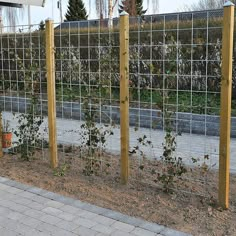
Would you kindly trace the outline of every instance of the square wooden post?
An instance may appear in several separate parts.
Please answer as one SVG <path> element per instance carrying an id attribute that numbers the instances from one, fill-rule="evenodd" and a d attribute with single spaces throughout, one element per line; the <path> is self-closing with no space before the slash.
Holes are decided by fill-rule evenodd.
<path id="1" fill-rule="evenodd" d="M 123 11 L 120 16 L 120 125 L 121 147 L 121 181 L 124 185 L 128 182 L 129 172 L 129 14 Z"/>
<path id="2" fill-rule="evenodd" d="M 55 61 L 54 36 L 54 32 L 53 21 L 49 19 L 47 20 L 46 21 L 46 56 L 47 78 L 47 84 L 48 106 L 48 116 L 49 138 L 49 145 L 50 153 L 51 167 L 55 169 L 58 165 L 57 148 L 57 140 L 56 119 L 56 102 L 55 81 Z"/>
<path id="3" fill-rule="evenodd" d="M 231 121 L 231 104 L 232 82 L 232 71 L 233 49 L 233 44 L 234 22 L 234 4 L 229 1 L 227 1 L 224 6 L 223 29 L 222 54 L 222 68 L 221 91 L 221 97 L 220 120 L 220 139 L 219 162 L 219 190 L 218 194 L 219 202 L 220 206 L 224 209 L 228 209 L 229 205 L 229 179 L 230 175 L 229 171 L 230 167 L 230 143 Z"/>

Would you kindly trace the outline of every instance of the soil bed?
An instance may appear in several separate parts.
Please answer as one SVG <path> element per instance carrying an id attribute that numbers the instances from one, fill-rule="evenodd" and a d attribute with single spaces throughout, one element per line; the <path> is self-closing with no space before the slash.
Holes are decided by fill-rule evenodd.
<path id="1" fill-rule="evenodd" d="M 27 184 L 35 186 L 67 196 L 73 197 L 96 205 L 114 210 L 132 216 L 138 217 L 182 231 L 190 233 L 194 235 L 236 235 L 236 176 L 231 176 L 231 193 L 230 210 L 224 211 L 216 205 L 217 193 L 217 173 L 212 172 L 207 174 L 207 184 L 201 184 L 196 181 L 189 181 L 190 178 L 195 179 L 200 179 L 201 174 L 196 171 L 192 171 L 187 177 L 188 181 L 182 180 L 176 185 L 188 191 L 191 189 L 192 193 L 186 193 L 180 190 L 169 193 L 164 193 L 160 187 L 154 183 L 155 176 L 148 174 L 154 163 L 149 161 L 145 161 L 145 171 L 137 171 L 139 165 L 133 156 L 131 159 L 131 176 L 128 186 L 120 185 L 119 170 L 119 158 L 114 156 L 109 156 L 111 165 L 104 164 L 104 168 L 97 175 L 87 176 L 83 173 L 85 162 L 83 159 L 76 157 L 70 153 L 66 154 L 66 158 L 59 152 L 60 163 L 65 162 L 67 163 L 64 171 L 54 172 L 50 168 L 47 155 L 42 158 L 42 153 L 38 152 L 34 160 L 28 162 L 20 160 L 18 155 L 5 155 L 0 161 L 0 175 Z M 207 197 L 202 197 L 193 193 L 206 193 Z M 65 170 L 65 176 L 55 176 L 55 174 L 64 173 Z"/>

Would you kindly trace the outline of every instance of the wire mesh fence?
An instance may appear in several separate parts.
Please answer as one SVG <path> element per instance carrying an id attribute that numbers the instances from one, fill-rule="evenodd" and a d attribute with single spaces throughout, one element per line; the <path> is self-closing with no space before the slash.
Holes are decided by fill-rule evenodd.
<path id="1" fill-rule="evenodd" d="M 131 146 L 134 145 L 133 152 L 139 154 L 139 172 L 144 173 L 146 168 L 152 171 L 152 177 L 155 182 L 162 182 L 166 188 L 178 175 L 180 181 L 174 187 L 190 192 L 205 195 L 211 194 L 211 180 L 214 186 L 216 180 L 211 171 L 218 163 L 218 139 L 208 135 L 217 135 L 219 131 L 219 122 L 215 116 L 219 115 L 221 65 L 222 18 L 214 18 L 220 11 L 185 13 L 158 16 L 157 20 L 155 16 L 150 16 L 147 21 L 138 20 L 135 30 L 131 29 L 130 62 L 130 103 L 132 112 L 130 119 L 135 125 L 134 130 L 131 134 Z M 150 164 L 150 159 L 157 161 Z M 132 42 L 133 38 L 137 40 Z"/>
<path id="2" fill-rule="evenodd" d="M 57 26 L 55 31 L 56 63 L 56 84 L 58 111 L 58 115 L 63 119 L 68 119 L 68 123 L 58 127 L 63 142 L 61 148 L 62 153 L 71 153 L 71 157 L 79 158 L 81 169 L 86 175 L 107 172 L 112 164 L 112 159 L 106 149 L 108 142 L 110 147 L 114 145 L 113 140 L 108 138 L 113 135 L 115 124 L 112 117 L 112 105 L 119 103 L 119 63 L 119 35 L 117 31 L 113 32 L 103 26 L 102 22 L 96 25 L 90 24 L 90 20 L 84 28 L 85 22 L 68 23 Z M 76 153 L 69 152 L 72 148 Z M 71 119 L 77 121 L 73 123 L 70 122 Z M 71 137 L 73 137 L 73 143 L 71 143 Z"/>
<path id="3" fill-rule="evenodd" d="M 147 16 L 138 18 L 130 18 L 129 36 L 130 48 L 129 78 L 130 146 L 130 177 L 139 183 L 164 187 L 206 196 L 216 195 L 219 146 L 219 125 L 222 31 L 223 10 Z M 86 175 L 119 176 L 120 168 L 120 81 L 120 56 L 119 21 L 115 19 L 113 29 L 108 29 L 106 21 L 67 22 L 60 24 L 54 24 L 57 132 L 59 164 L 65 169 L 75 169 Z M 26 156 L 34 152 L 35 147 L 41 152 L 37 155 L 47 160 L 49 154 L 48 149 L 46 60 L 45 30 L 33 25 L 28 33 L 28 26 L 23 26 L 20 33 L 8 33 L 8 29 L 3 30 L 7 33 L 0 34 L 1 68 L 1 97 L 2 111 L 9 112 L 4 114 L 4 119 L 9 119 L 15 131 L 16 150 Z M 13 122 L 11 114 L 15 112 L 19 114 Z M 232 136 L 235 136 L 235 126 L 232 122 Z M 233 114 L 235 109 L 233 100 Z"/>
<path id="4" fill-rule="evenodd" d="M 1 111 L 10 112 L 3 114 L 3 119 L 7 120 L 4 124 L 3 131 L 10 131 L 8 125 L 18 129 L 14 129 L 13 146 L 16 146 L 17 151 L 20 151 L 23 159 L 27 159 L 35 153 L 35 150 L 39 151 L 43 151 L 45 146 L 47 147 L 47 133 L 43 130 L 47 130 L 45 122 L 43 120 L 45 102 L 47 101 L 46 93 L 44 89 L 46 85 L 45 52 L 45 42 L 43 32 L 39 30 L 37 25 L 34 25 L 29 32 L 29 26 L 21 26 L 18 28 L 19 32 L 11 33 L 11 27 L 4 27 L 3 32 L 0 36 L 1 58 Z"/>

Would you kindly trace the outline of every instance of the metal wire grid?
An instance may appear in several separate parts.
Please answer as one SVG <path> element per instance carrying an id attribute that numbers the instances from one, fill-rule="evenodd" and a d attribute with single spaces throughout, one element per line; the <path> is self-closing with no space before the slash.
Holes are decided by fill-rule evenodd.
<path id="1" fill-rule="evenodd" d="M 116 135 L 119 130 L 114 127 L 113 116 L 113 109 L 112 105 L 119 103 L 119 36 L 117 29 L 113 32 L 104 27 L 102 21 L 95 25 L 90 25 L 90 21 L 81 21 L 58 25 L 55 29 L 56 69 L 56 83 L 58 112 L 58 116 L 62 118 L 58 123 L 59 142 L 61 143 L 60 152 L 64 154 L 64 162 L 69 154 L 73 160 L 77 159 L 81 160 L 80 164 L 84 173 L 88 175 L 96 173 L 114 173 L 111 169 L 113 161 L 119 162 L 119 158 L 114 158 L 114 155 L 119 153 L 118 145 L 114 143 L 110 136 Z M 112 146 L 116 146 L 112 156 L 108 151 Z"/>
<path id="2" fill-rule="evenodd" d="M 184 182 L 181 186 L 175 185 L 181 190 L 208 196 L 210 190 L 208 186 L 210 180 L 216 181 L 216 177 L 212 177 L 214 172 L 204 172 L 203 168 L 211 171 L 218 167 L 218 137 L 214 136 L 219 134 L 219 121 L 217 117 L 219 113 L 220 89 L 220 78 L 222 27 L 222 10 L 161 15 L 157 16 L 146 17 L 144 21 L 140 18 L 137 22 L 135 27 L 131 26 L 130 33 L 130 76 L 131 84 L 130 88 L 131 122 L 135 127 L 131 134 L 131 147 L 138 147 L 139 165 L 138 173 L 143 177 L 145 171 L 149 171 L 150 167 L 147 160 L 154 159 L 160 160 L 163 153 L 164 138 L 166 129 L 166 119 L 172 122 L 172 133 L 176 141 L 176 157 L 182 158 L 185 165 L 191 167 L 196 166 L 192 174 L 183 175 Z M 157 172 L 161 173 L 167 167 L 163 165 Z M 171 114 L 170 118 L 166 116 L 165 109 Z M 196 182 L 200 183 L 202 187 L 196 188 Z M 137 20 L 131 18 L 131 22 Z M 154 167 L 154 178 L 156 177 Z M 157 162 L 157 166 L 161 164 Z"/>
<path id="3" fill-rule="evenodd" d="M 19 124 L 20 114 L 28 114 L 30 107 L 34 110 L 32 112 L 33 119 L 37 120 L 37 117 L 42 117 L 46 115 L 46 94 L 45 90 L 46 86 L 45 51 L 45 45 L 43 31 L 40 31 L 38 25 L 33 25 L 30 32 L 28 25 L 21 25 L 19 32 L 11 33 L 11 27 L 4 27 L 3 32 L 0 36 L 1 69 L 1 85 L 0 89 L 1 97 L 1 109 L 3 112 L 3 119 L 10 121 L 10 126 L 13 130 L 13 140 L 14 147 L 19 146 L 19 137 L 17 138 L 14 134 L 18 130 Z M 39 155 L 45 156 L 44 149 L 47 145 L 48 136 L 46 121 L 40 126 L 40 140 L 35 140 L 28 143 L 26 152 L 29 153 L 31 147 L 35 148 L 43 152 Z M 35 104 L 31 107 L 31 100 L 33 96 L 35 99 Z M 31 134 L 25 130 L 29 138 Z"/>
<path id="4" fill-rule="evenodd" d="M 166 15 L 154 16 L 146 17 L 145 21 L 140 18 L 130 19 L 130 112 L 131 136 L 130 150 L 138 146 L 136 154 L 131 163 L 135 168 L 135 173 L 141 174 L 150 170 L 145 168 L 145 161 L 158 159 L 162 156 L 165 125 L 164 118 L 161 109 L 166 107 L 173 112 L 172 118 L 177 141 L 177 156 L 183 157 L 185 165 L 192 166 L 192 157 L 201 160 L 197 163 L 201 166 L 206 156 L 206 164 L 211 167 L 218 163 L 218 137 L 209 136 L 209 128 L 213 127 L 217 130 L 219 125 L 212 115 L 218 115 L 219 107 L 218 101 L 219 97 L 221 30 L 221 17 L 212 18 L 212 13 L 217 15 L 221 11 L 210 12 L 192 13 Z M 105 123 L 109 129 L 115 123 L 119 123 L 119 39 L 118 25 L 114 27 L 114 31 L 109 31 L 101 22 L 95 26 L 88 21 L 85 28 L 83 22 L 69 23 L 65 25 L 55 24 L 56 80 L 57 102 L 57 114 L 61 119 L 57 119 L 59 153 L 65 163 L 68 155 L 74 158 L 81 157 L 82 163 L 86 157 L 90 165 L 94 165 L 93 160 L 99 162 L 99 171 L 106 172 L 114 162 L 120 161 L 116 156 L 119 152 L 119 126 L 111 128 L 114 134 L 107 138 L 107 144 L 104 148 L 99 144 L 94 155 L 89 147 L 86 154 L 81 136 L 81 127 L 85 122 L 85 113 L 92 114 L 96 113 L 95 122 L 99 130 Z M 6 33 L 1 35 L 1 74 L 2 78 L 1 97 L 4 111 L 17 112 L 26 112 L 26 99 L 30 96 L 30 91 L 22 90 L 27 83 L 25 77 L 27 73 L 39 78 L 40 89 L 38 93 L 40 104 L 40 114 L 45 115 L 47 107 L 45 69 L 45 50 L 40 30 L 29 33 Z M 201 182 L 207 188 L 207 177 L 203 180 L 199 174 L 187 176 L 187 182 Z M 206 195 L 207 191 L 200 190 L 193 193 Z M 167 92 L 170 97 L 167 102 L 162 96 Z M 194 134 L 200 127 L 202 131 L 200 135 Z M 93 136 L 90 129 L 85 138 Z M 31 65 L 36 61 L 36 71 Z M 46 147 L 43 141 L 41 145 L 42 150 Z M 20 55 L 20 60 L 15 59 L 15 55 Z M 31 53 L 26 52 L 32 47 Z M 102 138 L 101 132 L 97 137 Z M 28 26 L 22 26 L 23 30 Z M 47 132 L 43 136 L 47 138 Z M 140 136 L 143 140 L 140 144 Z"/>

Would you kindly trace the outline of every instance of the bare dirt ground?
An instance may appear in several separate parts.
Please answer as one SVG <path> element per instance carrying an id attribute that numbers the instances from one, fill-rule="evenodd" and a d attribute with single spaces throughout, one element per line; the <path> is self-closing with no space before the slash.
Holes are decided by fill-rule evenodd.
<path id="1" fill-rule="evenodd" d="M 80 158 L 68 154 L 60 159 L 61 163 L 66 160 L 67 165 L 62 165 L 60 171 L 53 171 L 46 156 L 42 157 L 41 153 L 37 153 L 35 159 L 30 161 L 21 161 L 18 155 L 14 155 L 6 154 L 0 161 L 0 175 L 23 183 L 28 184 L 75 198 L 103 207 L 111 209 L 132 216 L 138 217 L 182 231 L 190 233 L 194 235 L 218 235 L 216 236 L 236 235 L 236 176 L 231 176 L 231 192 L 230 209 L 225 211 L 217 206 L 217 173 L 209 172 L 204 178 L 206 183 L 202 184 L 198 181 L 203 175 L 197 170 L 192 171 L 186 175 L 187 179 L 175 184 L 180 190 L 173 191 L 172 193 L 164 193 L 160 186 L 155 183 L 155 175 L 148 174 L 155 164 L 148 161 L 145 162 L 145 171 L 137 172 L 138 164 L 135 158 L 131 158 L 131 177 L 127 186 L 120 184 L 119 171 L 119 160 L 117 156 L 109 157 L 111 165 L 104 164 L 103 170 L 91 176 L 86 176 L 83 172 L 86 163 Z M 205 193 L 205 197 L 198 195 L 194 193 Z M 61 174 L 65 176 L 55 176 Z M 192 193 L 184 192 L 187 191 Z"/>

